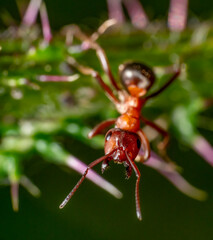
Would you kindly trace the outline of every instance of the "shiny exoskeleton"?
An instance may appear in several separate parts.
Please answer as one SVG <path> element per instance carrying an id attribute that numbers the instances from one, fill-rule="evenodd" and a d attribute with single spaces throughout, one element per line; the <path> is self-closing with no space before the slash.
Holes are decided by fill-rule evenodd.
<path id="1" fill-rule="evenodd" d="M 123 163 L 126 168 L 126 175 L 128 179 L 130 177 L 132 172 L 132 168 L 130 164 L 126 161 L 127 159 L 126 154 L 128 155 L 130 159 L 135 159 L 138 154 L 139 151 L 141 146 L 141 142 L 139 136 L 135 133 L 117 128 L 113 128 L 107 132 L 105 139 L 105 155 L 109 154 L 112 152 L 114 153 L 109 156 L 109 157 L 102 162 L 102 174 L 108 166 L 110 160 L 114 160 L 114 162 L 119 163 Z"/>
<path id="2" fill-rule="evenodd" d="M 141 115 L 141 110 L 146 102 L 149 99 L 158 95 L 172 83 L 176 79 L 179 74 L 179 70 L 175 72 L 171 78 L 157 91 L 147 96 L 147 91 L 151 88 L 155 81 L 155 74 L 147 65 L 136 62 L 128 62 L 119 66 L 119 74 L 121 85 L 116 82 L 112 74 L 107 57 L 104 51 L 95 41 L 99 32 L 95 33 L 90 37 L 86 36 L 77 26 L 72 26 L 72 34 L 82 41 L 82 50 L 86 50 L 90 48 L 95 50 L 103 69 L 115 90 L 116 95 L 111 89 L 102 79 L 98 72 L 91 68 L 81 65 L 72 58 L 68 58 L 69 63 L 76 68 L 83 74 L 90 75 L 95 78 L 111 101 L 113 102 L 120 115 L 117 119 L 109 119 L 97 125 L 89 134 L 89 139 L 99 134 L 102 134 L 103 130 L 114 124 L 114 127 L 107 132 L 105 138 L 105 155 L 89 164 L 85 172 L 79 181 L 60 206 L 60 208 L 63 208 L 78 188 L 85 178 L 89 170 L 90 169 L 102 161 L 102 173 L 106 170 L 111 160 L 117 163 L 122 163 L 126 168 L 126 175 L 128 179 L 131 175 L 133 169 L 137 178 L 135 191 L 136 201 L 136 213 L 139 220 L 142 219 L 139 196 L 139 189 L 140 173 L 134 161 L 136 157 L 142 162 L 150 158 L 150 146 L 147 137 L 141 129 L 141 123 L 145 123 L 160 133 L 164 138 L 158 147 L 162 149 L 166 147 L 169 137 L 167 132 L 153 122 L 149 121 Z M 142 147 L 143 154 L 138 155 L 139 151 Z M 124 88 L 120 88 L 122 84 Z M 103 25 L 99 28 L 102 29 Z"/>

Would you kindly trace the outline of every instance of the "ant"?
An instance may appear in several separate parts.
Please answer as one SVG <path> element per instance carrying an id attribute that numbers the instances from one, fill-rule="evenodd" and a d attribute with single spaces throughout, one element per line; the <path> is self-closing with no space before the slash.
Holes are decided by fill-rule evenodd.
<path id="1" fill-rule="evenodd" d="M 177 78 L 180 73 L 180 70 L 175 71 L 169 80 L 157 91 L 149 95 L 147 93 L 154 83 L 156 78 L 154 73 L 150 67 L 142 63 L 136 62 L 129 62 L 119 65 L 119 76 L 123 88 L 121 88 L 115 80 L 111 71 L 107 57 L 104 50 L 101 47 L 96 41 L 100 34 L 104 32 L 108 27 L 114 24 L 114 20 L 108 20 L 93 34 L 89 37 L 82 32 L 78 26 L 72 25 L 67 36 L 67 40 L 70 36 L 74 36 L 82 42 L 81 46 L 82 50 L 94 49 L 105 73 L 108 77 L 116 93 L 116 96 L 111 88 L 103 81 L 99 73 L 93 69 L 79 64 L 76 60 L 71 57 L 67 59 L 68 63 L 76 68 L 80 72 L 85 75 L 89 75 L 96 79 L 98 83 L 104 91 L 107 96 L 114 104 L 120 115 L 117 119 L 111 119 L 104 121 L 99 124 L 90 132 L 88 136 L 90 139 L 101 133 L 105 129 L 112 125 L 116 125 L 106 133 L 104 151 L 105 149 L 105 155 L 89 164 L 83 175 L 72 190 L 67 196 L 60 206 L 61 209 L 65 206 L 85 179 L 89 170 L 98 164 L 102 162 L 102 167 L 101 165 L 102 174 L 108 167 L 110 161 L 114 160 L 115 163 L 122 163 L 126 169 L 126 175 L 127 179 L 132 175 L 132 169 L 135 173 L 137 178 L 135 191 L 136 205 L 136 212 L 138 220 L 142 220 L 139 193 L 139 185 L 141 174 L 134 161 L 137 155 L 142 163 L 150 158 L 150 145 L 146 136 L 140 127 L 141 122 L 148 125 L 160 133 L 163 137 L 163 139 L 158 146 L 159 149 L 165 149 L 169 140 L 169 136 L 167 132 L 158 125 L 141 115 L 141 111 L 146 102 L 150 99 L 157 96 L 161 93 Z M 143 155 L 138 155 L 141 146 L 143 151 Z"/>

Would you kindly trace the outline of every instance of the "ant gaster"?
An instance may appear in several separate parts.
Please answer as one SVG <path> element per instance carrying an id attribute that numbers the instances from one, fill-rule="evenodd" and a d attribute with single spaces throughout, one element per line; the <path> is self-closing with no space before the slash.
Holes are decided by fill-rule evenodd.
<path id="1" fill-rule="evenodd" d="M 156 124 L 145 118 L 141 114 L 141 110 L 146 102 L 150 99 L 158 95 L 172 83 L 176 79 L 180 72 L 179 70 L 175 72 L 171 78 L 157 91 L 147 96 L 147 91 L 151 88 L 155 81 L 155 74 L 149 67 L 141 63 L 135 62 L 128 62 L 119 66 L 119 74 L 121 83 L 123 87 L 122 89 L 115 80 L 112 74 L 107 57 L 103 49 L 98 45 L 96 41 L 100 34 L 106 30 L 111 25 L 115 23 L 111 20 L 104 23 L 93 35 L 89 37 L 82 32 L 76 25 L 73 25 L 67 33 L 67 38 L 68 40 L 70 35 L 75 37 L 82 41 L 81 50 L 94 49 L 105 73 L 108 76 L 111 83 L 115 90 L 116 96 L 111 89 L 102 79 L 98 72 L 91 68 L 81 65 L 74 59 L 70 57 L 67 59 L 70 64 L 79 70 L 82 74 L 89 75 L 95 78 L 110 100 L 114 103 L 117 110 L 121 115 L 116 119 L 110 119 L 100 123 L 89 133 L 89 138 L 92 138 L 97 135 L 102 133 L 103 130 L 112 125 L 116 125 L 106 133 L 105 140 L 105 155 L 89 164 L 86 170 L 81 178 L 59 207 L 63 208 L 74 194 L 85 178 L 89 170 L 102 161 L 102 173 L 107 169 L 109 162 L 113 160 L 118 163 L 123 163 L 126 168 L 126 175 L 128 179 L 131 175 L 133 169 L 137 178 L 135 191 L 136 203 L 136 213 L 139 220 L 142 220 L 139 195 L 139 183 L 141 175 L 134 161 L 142 147 L 143 155 L 139 155 L 140 161 L 141 163 L 150 158 L 150 147 L 148 139 L 140 127 L 141 122 L 146 124 L 158 131 L 164 138 L 162 142 L 158 145 L 159 148 L 164 149 L 168 143 L 169 137 L 168 133 Z"/>

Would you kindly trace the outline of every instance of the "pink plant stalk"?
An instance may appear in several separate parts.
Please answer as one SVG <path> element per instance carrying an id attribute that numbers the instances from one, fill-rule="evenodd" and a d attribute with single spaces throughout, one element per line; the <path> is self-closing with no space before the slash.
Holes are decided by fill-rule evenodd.
<path id="1" fill-rule="evenodd" d="M 19 209 L 19 185 L 22 185 L 29 193 L 35 197 L 37 197 L 40 195 L 40 191 L 38 187 L 32 183 L 30 179 L 23 175 L 19 180 L 20 181 L 10 181 L 9 178 L 6 178 L 0 181 L 0 185 L 10 185 L 11 197 L 12 207 L 14 211 L 18 211 Z"/>
<path id="2" fill-rule="evenodd" d="M 140 29 L 144 29 L 148 23 L 149 21 L 147 16 L 144 10 L 142 5 L 139 0 L 123 0 L 127 10 L 131 19 L 132 24 L 136 27 Z"/>
<path id="3" fill-rule="evenodd" d="M 14 211 L 18 211 L 19 207 L 19 184 L 18 182 L 14 182 L 12 183 L 11 184 L 11 194 L 12 206 Z"/>
<path id="4" fill-rule="evenodd" d="M 32 182 L 31 181 L 30 179 L 25 176 L 22 176 L 20 180 L 20 185 L 22 185 L 31 195 L 35 197 L 39 197 L 41 193 L 39 188 Z"/>
<path id="5" fill-rule="evenodd" d="M 170 5 L 170 7 L 168 17 L 168 22 L 169 28 L 173 31 L 179 31 L 177 32 L 184 30 L 186 26 L 187 18 L 188 4 L 188 0 L 171 0 Z"/>
<path id="6" fill-rule="evenodd" d="M 199 200 L 205 200 L 207 196 L 207 194 L 203 191 L 199 189 L 196 188 L 186 181 L 178 172 L 172 164 L 166 162 L 153 152 L 152 151 L 151 156 L 148 161 L 147 160 L 144 164 L 156 170 L 168 180 L 179 190 L 186 195 L 192 198 Z"/>
<path id="7" fill-rule="evenodd" d="M 44 40 L 48 43 L 51 41 L 52 37 L 52 35 L 48 17 L 46 6 L 44 2 L 41 1 L 43 0 L 31 0 L 22 20 L 22 24 L 26 25 L 29 27 L 30 27 L 34 24 L 35 24 L 38 13 L 40 11 L 41 22 L 43 34 Z"/>
<path id="8" fill-rule="evenodd" d="M 38 80 L 42 82 L 72 82 L 78 79 L 79 78 L 79 74 L 75 74 L 70 76 L 51 75 L 42 75 L 38 76 Z"/>
<path id="9" fill-rule="evenodd" d="M 38 13 L 39 10 L 41 5 L 42 0 L 31 0 L 25 13 L 23 19 L 22 23 L 28 26 L 32 26 L 36 21 L 36 20 Z"/>
<path id="10" fill-rule="evenodd" d="M 199 135 L 195 138 L 195 139 L 192 145 L 193 150 L 197 153 L 209 164 L 213 167 L 213 148 L 207 140 L 203 137 Z"/>
<path id="11" fill-rule="evenodd" d="M 51 29 L 50 26 L 47 12 L 46 7 L 47 6 L 43 3 L 42 2 L 40 9 L 40 14 L 42 26 L 43 36 L 44 36 L 44 40 L 48 43 L 51 41 L 52 37 Z"/>
<path id="12" fill-rule="evenodd" d="M 109 19 L 117 19 L 115 20 L 119 23 L 124 23 L 125 19 L 122 8 L 121 1 L 123 0 L 107 0 L 108 5 Z"/>
<path id="13" fill-rule="evenodd" d="M 122 5 L 122 1 L 123 1 L 124 4 L 127 10 L 131 20 L 132 24 L 136 27 L 140 29 L 142 29 L 146 26 L 149 21 L 147 16 L 144 10 L 142 5 L 139 0 L 113 0 L 108 0 L 107 3 L 108 3 L 109 19 L 114 18 L 112 19 L 116 19 L 118 23 L 124 23 L 125 19 L 125 17 L 123 13 Z"/>

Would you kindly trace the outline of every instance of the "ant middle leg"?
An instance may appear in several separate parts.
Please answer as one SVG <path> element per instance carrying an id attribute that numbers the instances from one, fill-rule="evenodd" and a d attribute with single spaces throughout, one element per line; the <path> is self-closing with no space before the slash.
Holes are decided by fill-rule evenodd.
<path id="1" fill-rule="evenodd" d="M 169 136 L 168 132 L 159 126 L 155 123 L 143 117 L 141 117 L 142 122 L 146 123 L 146 124 L 154 129 L 163 136 L 163 140 L 159 143 L 157 147 L 159 147 L 157 148 L 161 151 L 165 150 L 169 142 L 170 137 Z"/>
<path id="2" fill-rule="evenodd" d="M 116 120 L 117 119 L 110 119 L 105 121 L 104 121 L 97 125 L 89 132 L 88 137 L 89 138 L 91 139 L 92 138 L 97 135 L 102 133 L 102 129 L 103 130 L 110 126 L 111 125 L 115 124 Z"/>
<path id="3" fill-rule="evenodd" d="M 166 148 L 168 145 L 170 138 L 170 137 L 167 131 L 162 128 L 153 122 L 143 117 L 141 117 L 141 120 L 146 123 L 146 124 L 154 129 L 158 132 L 163 136 L 163 140 L 157 145 L 158 151 L 159 149 L 159 154 L 162 156 L 165 161 L 172 164 L 173 165 L 175 165 L 175 163 L 171 160 L 167 154 L 166 149 Z"/>

